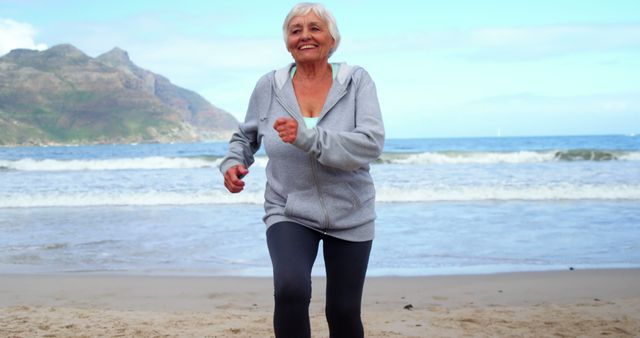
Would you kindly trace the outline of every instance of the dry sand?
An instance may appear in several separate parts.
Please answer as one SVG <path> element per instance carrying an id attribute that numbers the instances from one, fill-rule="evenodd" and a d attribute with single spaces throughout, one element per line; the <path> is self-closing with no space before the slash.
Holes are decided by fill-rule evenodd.
<path id="1" fill-rule="evenodd" d="M 369 278 L 365 287 L 363 318 L 367 337 L 640 337 L 640 269 L 565 271 L 454 276 Z M 271 278 L 71 275 L 0 275 L 0 337 L 272 337 L 271 315 L 273 305 Z M 313 337 L 328 337 L 323 311 L 324 279 L 315 277 L 311 311 Z"/>

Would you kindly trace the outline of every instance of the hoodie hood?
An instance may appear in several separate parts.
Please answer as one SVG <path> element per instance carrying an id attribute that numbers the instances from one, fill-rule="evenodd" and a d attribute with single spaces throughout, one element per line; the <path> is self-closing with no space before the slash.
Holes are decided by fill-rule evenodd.
<path id="1" fill-rule="evenodd" d="M 275 71 L 275 83 L 277 88 L 281 91 L 290 76 L 292 67 L 295 66 L 295 62 L 288 65 Z M 338 65 L 338 73 L 336 76 L 336 81 L 344 86 L 346 82 L 349 78 L 351 74 L 356 68 L 345 63 L 335 63 L 335 65 Z"/>

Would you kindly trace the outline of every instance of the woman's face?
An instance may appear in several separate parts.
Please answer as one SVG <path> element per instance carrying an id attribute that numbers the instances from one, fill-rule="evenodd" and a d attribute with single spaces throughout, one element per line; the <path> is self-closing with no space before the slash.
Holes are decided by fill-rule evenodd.
<path id="1" fill-rule="evenodd" d="M 308 14 L 294 17 L 290 22 L 287 28 L 287 48 L 296 62 L 297 63 L 324 61 L 328 60 L 329 52 L 335 45 L 335 41 L 330 33 L 326 22 L 319 17 L 311 10 Z"/>

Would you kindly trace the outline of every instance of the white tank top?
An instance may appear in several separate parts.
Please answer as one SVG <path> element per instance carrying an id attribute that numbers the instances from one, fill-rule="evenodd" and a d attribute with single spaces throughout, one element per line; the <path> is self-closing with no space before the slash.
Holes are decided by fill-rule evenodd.
<path id="1" fill-rule="evenodd" d="M 319 117 L 303 117 L 304 119 L 305 124 L 307 128 L 311 128 L 315 127 L 319 119 Z"/>
<path id="2" fill-rule="evenodd" d="M 305 124 L 307 128 L 314 128 L 316 125 L 319 119 L 319 117 L 303 117 Z M 337 64 L 331 63 L 333 80 L 334 78 L 334 81 L 336 77 L 338 72 L 339 66 L 339 64 Z M 290 76 L 292 79 L 296 71 L 297 67 L 294 65 L 291 69 L 290 74 Z"/>

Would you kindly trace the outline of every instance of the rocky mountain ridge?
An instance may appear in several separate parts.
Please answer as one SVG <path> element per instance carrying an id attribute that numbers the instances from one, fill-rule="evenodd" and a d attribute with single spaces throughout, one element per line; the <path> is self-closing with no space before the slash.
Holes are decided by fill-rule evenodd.
<path id="1" fill-rule="evenodd" d="M 167 78 L 137 66 L 130 59 L 127 52 L 117 47 L 95 58 L 89 56 L 70 44 L 55 45 L 44 51 L 16 49 L 0 58 L 0 145 L 79 144 L 147 142 L 181 142 L 224 139 L 237 127 L 237 121 L 228 113 L 212 105 L 197 93 L 174 85 Z"/>

